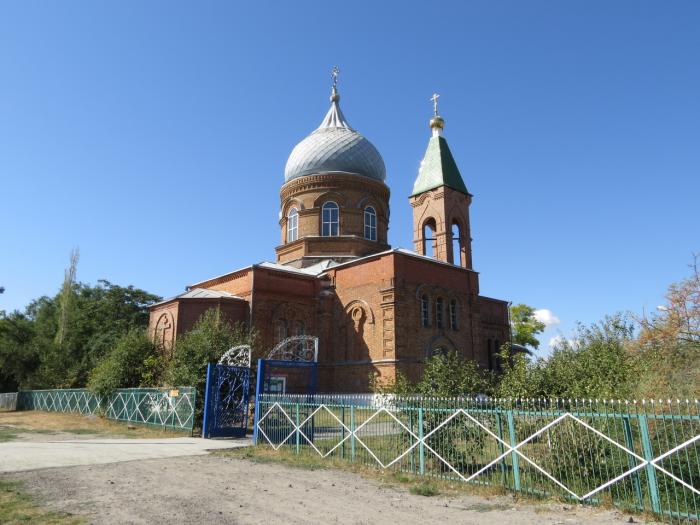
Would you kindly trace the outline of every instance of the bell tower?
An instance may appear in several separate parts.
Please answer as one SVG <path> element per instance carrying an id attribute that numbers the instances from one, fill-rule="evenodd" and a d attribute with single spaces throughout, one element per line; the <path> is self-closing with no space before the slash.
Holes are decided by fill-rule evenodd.
<path id="1" fill-rule="evenodd" d="M 442 135 L 445 121 L 438 113 L 437 103 L 439 95 L 435 93 L 432 98 L 434 109 L 434 115 L 430 122 L 432 134 L 409 200 L 413 209 L 414 249 L 419 254 L 433 257 L 439 260 L 468 269 L 472 269 L 472 260 L 469 212 L 472 196 L 468 191 L 446 141 Z"/>

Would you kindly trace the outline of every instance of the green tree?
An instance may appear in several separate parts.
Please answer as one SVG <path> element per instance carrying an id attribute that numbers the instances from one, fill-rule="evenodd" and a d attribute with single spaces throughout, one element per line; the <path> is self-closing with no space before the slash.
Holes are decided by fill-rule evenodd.
<path id="1" fill-rule="evenodd" d="M 467 396 L 479 394 L 491 394 L 493 386 L 493 378 L 490 373 L 480 368 L 475 361 L 461 357 L 454 351 L 447 354 L 434 356 L 427 360 L 422 380 L 416 386 L 417 392 L 424 395 L 452 397 L 457 396 Z"/>
<path id="2" fill-rule="evenodd" d="M 148 307 L 161 298 L 132 286 L 122 287 L 103 280 L 95 286 L 73 282 L 69 313 L 62 337 L 57 337 L 62 317 L 61 298 L 63 291 L 54 297 L 42 297 L 31 302 L 23 312 L 13 312 L 0 317 L 0 389 L 35 388 L 59 388 L 82 387 L 86 385 L 90 371 L 115 347 L 120 338 L 133 329 L 147 327 L 149 318 Z"/>
<path id="3" fill-rule="evenodd" d="M 204 313 L 190 331 L 178 337 L 173 352 L 173 356 L 166 373 L 167 381 L 173 386 L 192 386 L 197 388 L 197 414 L 200 418 L 203 404 L 206 379 L 206 371 L 208 363 L 216 363 L 226 350 L 238 345 L 247 344 L 254 346 L 255 340 L 255 335 L 250 333 L 242 323 L 232 324 L 222 316 L 219 308 L 211 308 Z"/>
<path id="4" fill-rule="evenodd" d="M 114 348 L 107 354 L 91 372 L 89 377 L 88 388 L 96 393 L 104 395 L 112 393 L 115 389 L 145 386 L 161 386 L 153 384 L 153 368 L 160 357 L 155 346 L 145 330 L 140 328 L 134 328 L 121 337 Z"/>
<path id="5" fill-rule="evenodd" d="M 536 336 L 544 331 L 545 324 L 537 320 L 534 315 L 535 309 L 525 304 L 518 304 L 510 307 L 510 315 L 512 335 L 512 342 L 526 347 L 529 346 L 535 349 L 539 348 L 539 341 Z"/>

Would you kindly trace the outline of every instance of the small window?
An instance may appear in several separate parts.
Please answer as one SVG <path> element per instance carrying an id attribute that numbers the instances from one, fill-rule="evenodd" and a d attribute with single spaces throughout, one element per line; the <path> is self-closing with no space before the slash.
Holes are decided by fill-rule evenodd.
<path id="1" fill-rule="evenodd" d="M 289 212 L 287 218 L 287 242 L 292 242 L 298 239 L 298 212 L 297 208 L 293 207 Z"/>
<path id="2" fill-rule="evenodd" d="M 444 320 L 444 300 L 439 296 L 436 300 L 436 324 L 437 328 L 443 328 Z"/>
<path id="3" fill-rule="evenodd" d="M 429 304 L 429 300 L 426 294 L 421 297 L 421 323 L 423 327 L 429 327 L 430 323 L 429 313 L 430 311 Z"/>
<path id="4" fill-rule="evenodd" d="M 322 236 L 339 236 L 339 206 L 334 202 L 330 201 L 323 204 L 322 209 Z"/>
<path id="5" fill-rule="evenodd" d="M 364 238 L 373 241 L 377 241 L 377 218 L 375 209 L 372 207 L 366 207 L 364 213 Z"/>
<path id="6" fill-rule="evenodd" d="M 298 321 L 296 322 L 295 331 L 295 335 L 305 335 L 305 325 L 304 321 Z"/>
<path id="7" fill-rule="evenodd" d="M 457 316 L 457 303 L 455 299 L 451 299 L 449 305 L 449 309 L 450 327 L 453 331 L 458 329 Z"/>

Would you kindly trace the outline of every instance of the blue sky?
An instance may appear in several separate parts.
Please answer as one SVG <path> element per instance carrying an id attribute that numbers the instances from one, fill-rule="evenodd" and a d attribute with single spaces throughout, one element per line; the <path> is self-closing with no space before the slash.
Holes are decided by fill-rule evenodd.
<path id="1" fill-rule="evenodd" d="M 668 284 L 685 276 L 692 253 L 700 250 L 697 203 L 700 192 L 700 2 L 603 1 L 363 2 L 37 2 L 22 0 L 0 6 L 0 286 L 0 309 L 23 308 L 32 298 L 57 292 L 72 246 L 82 250 L 77 278 L 88 283 L 101 278 L 171 297 L 187 284 L 273 257 L 279 239 L 278 206 L 285 162 L 294 145 L 318 125 L 328 107 L 330 66 L 339 64 L 341 104 L 348 121 L 372 141 L 384 157 L 392 193 L 390 243 L 411 248 L 411 211 L 407 199 L 429 136 L 430 94 L 439 91 L 445 133 L 473 199 L 471 214 L 475 269 L 481 272 L 481 293 L 550 310 L 561 322 L 547 331 L 542 345 L 559 332 L 568 336 L 576 321 L 591 322 L 616 311 L 655 309 Z"/>

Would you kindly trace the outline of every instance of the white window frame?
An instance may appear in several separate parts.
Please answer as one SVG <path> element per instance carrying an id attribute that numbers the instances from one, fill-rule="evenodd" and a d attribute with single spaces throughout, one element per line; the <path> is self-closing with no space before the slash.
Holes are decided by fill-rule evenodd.
<path id="1" fill-rule="evenodd" d="M 371 241 L 377 241 L 377 215 L 376 210 L 371 206 L 367 206 L 364 211 L 364 238 Z"/>
<path id="2" fill-rule="evenodd" d="M 287 217 L 287 242 L 292 242 L 298 240 L 298 210 L 296 207 L 292 207 L 289 211 Z"/>
<path id="3" fill-rule="evenodd" d="M 327 201 L 322 205 L 321 216 L 321 235 L 329 237 L 340 235 L 340 226 L 339 205 L 333 201 Z M 326 212 L 328 212 L 328 216 L 327 218 Z"/>

